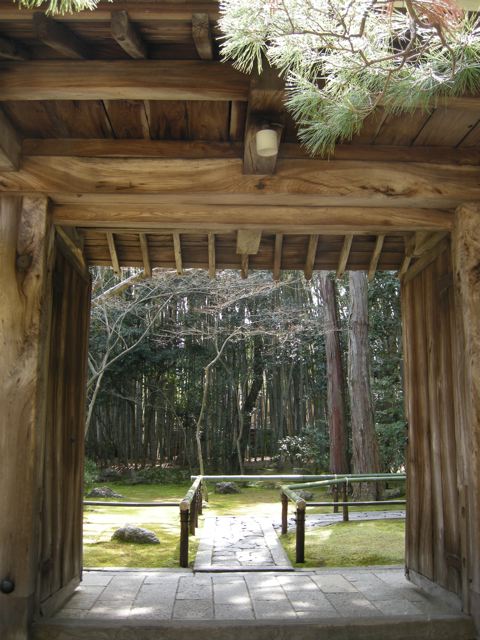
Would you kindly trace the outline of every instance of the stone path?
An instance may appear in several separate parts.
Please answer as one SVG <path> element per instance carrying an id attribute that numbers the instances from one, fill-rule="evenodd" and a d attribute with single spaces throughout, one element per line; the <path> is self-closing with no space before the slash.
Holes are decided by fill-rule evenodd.
<path id="1" fill-rule="evenodd" d="M 349 521 L 369 521 L 391 519 L 405 519 L 405 510 L 369 511 L 355 511 L 349 510 Z M 307 527 L 328 526 L 343 521 L 343 513 L 315 514 L 308 514 L 307 511 L 305 525 Z M 296 526 L 296 521 L 294 517 L 290 517 L 288 521 L 288 531 L 294 531 Z M 274 523 L 275 530 L 281 529 L 281 523 Z"/>
<path id="2" fill-rule="evenodd" d="M 204 525 L 200 532 L 201 538 L 194 565 L 194 571 L 210 571 L 241 570 L 246 571 L 265 570 L 294 570 L 280 542 L 272 524 L 269 520 L 256 517 L 217 516 L 205 518 Z"/>
<path id="3" fill-rule="evenodd" d="M 85 571 L 83 582 L 63 608 L 54 617 L 60 620 L 116 620 L 121 621 L 202 620 L 279 620 L 363 618 L 385 619 L 389 616 L 414 616 L 424 620 L 459 613 L 455 605 L 427 594 L 406 580 L 400 567 L 364 567 L 336 570 L 298 570 L 293 573 L 262 572 L 194 574 L 189 570 L 159 570 Z"/>

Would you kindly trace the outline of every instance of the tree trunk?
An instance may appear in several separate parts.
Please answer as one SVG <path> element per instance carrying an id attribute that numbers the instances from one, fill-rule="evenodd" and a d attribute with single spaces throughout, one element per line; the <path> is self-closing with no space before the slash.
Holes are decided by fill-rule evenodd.
<path id="1" fill-rule="evenodd" d="M 326 271 L 321 271 L 319 275 L 320 292 L 324 305 L 324 321 L 325 337 L 326 359 L 328 420 L 330 440 L 330 473 L 348 473 L 348 468 L 346 451 L 344 394 L 345 388 L 340 345 L 338 311 L 335 284 Z"/>
<path id="2" fill-rule="evenodd" d="M 354 473 L 372 473 L 379 472 L 379 456 L 374 421 L 373 405 L 371 396 L 370 381 L 368 330 L 368 288 L 366 274 L 362 272 L 349 272 L 350 302 L 349 359 L 349 389 L 351 412 L 352 440 L 352 464 Z M 377 496 L 380 488 L 377 482 L 363 485 L 355 485 L 355 497 L 373 499 Z"/>

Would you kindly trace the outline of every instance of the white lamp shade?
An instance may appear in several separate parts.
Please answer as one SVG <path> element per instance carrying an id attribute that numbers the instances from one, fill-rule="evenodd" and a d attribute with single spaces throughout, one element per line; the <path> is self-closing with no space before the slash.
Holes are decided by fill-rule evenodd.
<path id="1" fill-rule="evenodd" d="M 256 150 L 258 155 L 262 157 L 271 157 L 277 155 L 278 151 L 278 141 L 277 132 L 273 129 L 261 129 L 256 134 Z"/>

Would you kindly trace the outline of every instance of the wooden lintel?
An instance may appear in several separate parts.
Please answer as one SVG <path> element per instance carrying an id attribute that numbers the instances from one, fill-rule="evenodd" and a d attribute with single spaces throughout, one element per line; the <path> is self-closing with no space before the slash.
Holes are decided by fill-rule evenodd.
<path id="1" fill-rule="evenodd" d="M 353 234 L 347 234 L 344 239 L 344 241 L 339 260 L 339 263 L 337 268 L 336 277 L 340 279 L 344 275 L 347 265 L 353 240 Z"/>
<path id="2" fill-rule="evenodd" d="M 424 254 L 410 266 L 403 276 L 402 283 L 406 284 L 414 278 L 433 262 L 440 254 L 449 249 L 450 244 L 448 238 L 444 238 L 429 251 Z"/>
<path id="3" fill-rule="evenodd" d="M 213 60 L 213 44 L 209 18 L 208 13 L 194 13 L 192 16 L 192 37 L 199 57 L 204 60 Z"/>
<path id="4" fill-rule="evenodd" d="M 243 144 L 239 142 L 239 131 L 243 129 L 244 112 L 240 106 L 246 103 L 237 101 L 232 104 L 230 122 L 230 139 L 236 142 L 123 139 L 104 138 L 92 139 L 55 138 L 51 139 L 24 139 L 24 154 L 35 156 L 115 157 L 132 158 L 243 158 Z M 401 147 L 377 145 L 337 145 L 334 154 L 330 159 L 330 164 L 339 161 L 352 161 L 408 163 L 413 162 L 457 166 L 467 165 L 480 166 L 480 149 L 473 147 L 466 148 L 436 147 Z M 308 159 L 308 154 L 300 145 L 292 143 L 281 143 L 278 159 Z"/>
<path id="5" fill-rule="evenodd" d="M 215 278 L 216 274 L 216 256 L 215 237 L 215 233 L 208 233 L 208 260 L 209 278 Z"/>
<path id="6" fill-rule="evenodd" d="M 146 45 L 135 27 L 130 20 L 127 11 L 113 11 L 111 17 L 111 34 L 113 38 L 126 53 L 133 59 L 145 59 L 148 57 Z"/>
<path id="7" fill-rule="evenodd" d="M 115 244 L 114 234 L 108 231 L 106 235 L 110 254 L 111 261 L 114 272 L 119 276 L 121 275 L 121 270 L 117 252 Z"/>
<path id="8" fill-rule="evenodd" d="M 176 270 L 178 275 L 183 275 L 183 264 L 182 257 L 181 242 L 181 238 L 179 233 L 174 233 L 173 236 L 174 253 Z"/>
<path id="9" fill-rule="evenodd" d="M 372 281 L 375 275 L 385 239 L 385 235 L 381 234 L 377 236 L 374 250 L 371 258 L 368 273 L 368 280 Z"/>
<path id="10" fill-rule="evenodd" d="M 246 229 L 273 233 L 310 234 L 320 229 L 322 234 L 341 235 L 354 232 L 361 235 L 405 233 L 412 229 L 449 230 L 453 221 L 453 213 L 436 209 L 423 209 L 356 207 L 325 207 L 271 206 L 258 204 L 242 205 L 211 204 L 203 202 L 196 204 L 165 201 L 134 196 L 132 200 L 125 195 L 94 198 L 90 203 L 88 197 L 84 195 L 81 203 L 65 204 L 56 205 L 53 210 L 54 222 L 62 226 L 72 226 L 111 229 L 152 230 L 164 229 L 168 232 L 181 229 L 218 233 L 237 231 L 240 224 Z"/>
<path id="11" fill-rule="evenodd" d="M 304 275 L 307 280 L 310 280 L 312 277 L 314 267 L 318 244 L 319 236 L 318 234 L 312 234 L 309 238 L 304 270 Z"/>
<path id="12" fill-rule="evenodd" d="M 0 37 L 0 60 L 6 60 L 21 61 L 30 59 L 31 55 L 29 50 L 21 44 L 13 40 L 4 37 Z"/>
<path id="13" fill-rule="evenodd" d="M 249 255 L 247 254 L 242 254 L 241 257 L 241 276 L 244 280 L 248 277 L 249 269 Z"/>
<path id="14" fill-rule="evenodd" d="M 2 110 L 0 108 L 0 171 L 15 171 L 19 169 L 21 161 L 22 146 L 20 137 Z"/>
<path id="15" fill-rule="evenodd" d="M 261 231 L 251 230 L 242 230 L 237 231 L 237 238 L 236 253 L 240 255 L 254 255 L 258 253 L 261 241 Z"/>
<path id="16" fill-rule="evenodd" d="M 105 99 L 158 100 L 214 100 L 218 101 L 247 100 L 249 82 L 247 76 L 220 62 L 195 60 L 86 60 L 77 62 L 69 60 L 49 60 L 24 62 L 0 62 L 0 83 L 2 100 L 101 100 Z"/>
<path id="17" fill-rule="evenodd" d="M 247 175 L 253 174 L 272 175 L 275 171 L 278 154 L 270 157 L 262 157 L 257 153 L 256 142 L 256 133 L 266 124 L 277 132 L 277 140 L 279 148 L 284 122 L 284 108 L 283 104 L 284 88 L 284 81 L 279 77 L 277 71 L 266 65 L 261 75 L 254 74 L 251 80 L 245 129 L 243 173 Z"/>
<path id="18" fill-rule="evenodd" d="M 276 282 L 280 279 L 280 275 L 282 262 L 283 237 L 282 232 L 275 235 L 274 259 L 273 268 L 273 278 Z"/>
<path id="19" fill-rule="evenodd" d="M 36 38 L 49 47 L 61 54 L 69 58 L 84 60 L 90 58 L 88 46 L 70 29 L 65 25 L 47 16 L 41 12 L 35 12 L 33 15 L 33 27 Z"/>
<path id="20" fill-rule="evenodd" d="M 143 264 L 144 264 L 144 270 L 146 277 L 150 278 L 152 275 L 152 271 L 149 252 L 148 241 L 147 234 L 143 233 L 140 233 L 139 236 L 141 248 Z"/>

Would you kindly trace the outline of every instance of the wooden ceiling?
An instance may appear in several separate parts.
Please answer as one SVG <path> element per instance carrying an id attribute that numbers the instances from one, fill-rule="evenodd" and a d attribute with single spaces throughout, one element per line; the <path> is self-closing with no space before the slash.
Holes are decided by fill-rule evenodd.
<path id="1" fill-rule="evenodd" d="M 303 269 L 308 277 L 314 269 L 335 269 L 340 276 L 345 269 L 400 270 L 403 274 L 444 248 L 456 205 L 480 198 L 480 98 L 468 97 L 450 100 L 430 111 L 398 116 L 387 115 L 380 109 L 366 121 L 363 130 L 348 144 L 340 145 L 330 160 L 309 159 L 297 143 L 295 127 L 282 106 L 283 84 L 272 72 L 248 78 L 219 61 L 217 36 L 218 3 L 142 1 L 101 3 L 99 10 L 50 19 L 41 13 L 18 9 L 10 0 L 0 0 L 0 193 L 42 194 L 51 199 L 54 222 L 89 264 L 145 267 L 208 268 L 212 274 L 219 268 L 271 269 L 278 278 L 281 269 Z M 257 156 L 253 138 L 263 119 L 281 124 L 279 157 L 268 161 Z"/>

